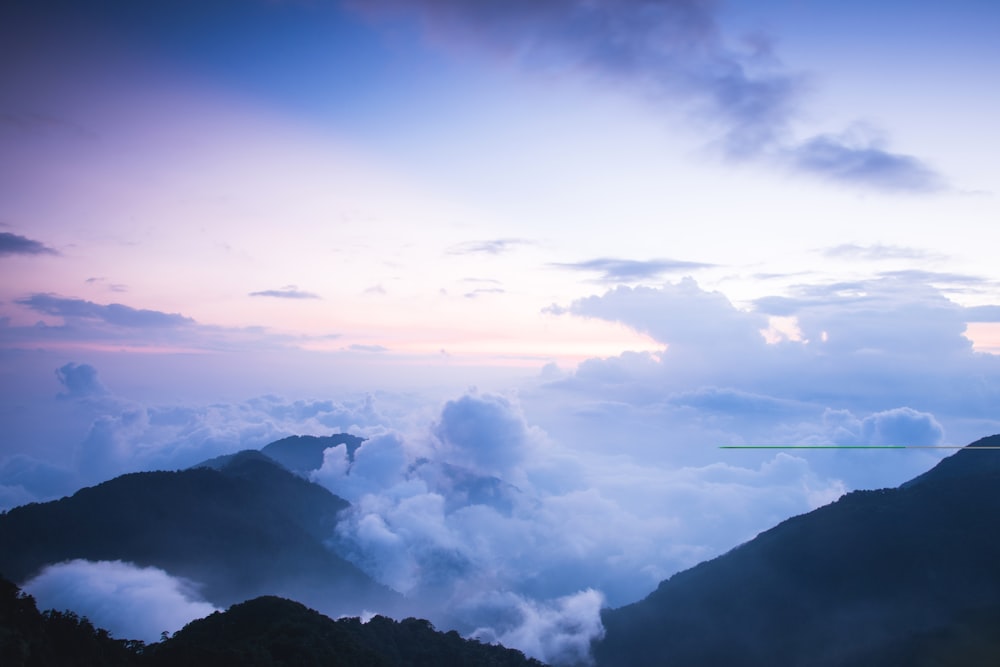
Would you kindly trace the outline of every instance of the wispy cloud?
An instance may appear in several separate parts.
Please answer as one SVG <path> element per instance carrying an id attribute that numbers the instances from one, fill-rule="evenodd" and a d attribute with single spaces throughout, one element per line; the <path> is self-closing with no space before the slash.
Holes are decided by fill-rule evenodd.
<path id="1" fill-rule="evenodd" d="M 599 282 L 606 283 L 627 282 L 654 279 L 666 274 L 712 267 L 712 264 L 668 259 L 657 259 L 644 261 L 609 258 L 596 258 L 589 260 L 571 263 L 550 263 L 551 267 L 570 270 L 600 273 Z"/>
<path id="2" fill-rule="evenodd" d="M 390 349 L 382 345 L 372 344 L 351 344 L 348 349 L 351 351 L 374 353 L 379 353 L 388 351 Z"/>
<path id="3" fill-rule="evenodd" d="M 298 289 L 296 285 L 289 285 L 278 289 L 266 290 L 251 292 L 248 295 L 252 297 L 268 297 L 288 299 L 321 299 L 319 295 Z"/>
<path id="4" fill-rule="evenodd" d="M 925 163 L 914 156 L 891 152 L 871 141 L 853 144 L 841 137 L 830 135 L 820 135 L 785 150 L 785 154 L 792 166 L 805 172 L 849 185 L 892 191 L 931 192 L 946 189 L 946 184 L 942 176 Z"/>
<path id="5" fill-rule="evenodd" d="M 466 298 L 473 299 L 483 295 L 494 294 L 501 294 L 505 293 L 505 290 L 501 288 L 478 288 L 462 295 Z"/>
<path id="6" fill-rule="evenodd" d="M 373 19 L 402 14 L 416 15 L 430 38 L 447 46 L 474 47 L 517 59 L 526 66 L 547 71 L 566 70 L 582 71 L 617 86 L 627 85 L 656 103 L 676 107 L 679 100 L 716 130 L 716 143 L 728 158 L 773 160 L 807 174 L 848 185 L 892 191 L 935 191 L 945 187 L 944 179 L 919 158 L 888 150 L 882 141 L 852 127 L 841 133 L 826 133 L 799 140 L 792 138 L 791 127 L 801 108 L 808 77 L 782 66 L 766 36 L 759 36 L 735 47 L 725 41 L 718 26 L 714 4 L 692 0 L 661 0 L 649 2 L 617 2 L 610 0 L 471 2 L 452 0 L 373 0 L 349 4 Z"/>
<path id="7" fill-rule="evenodd" d="M 477 254 L 482 254 L 497 255 L 509 252 L 521 246 L 532 245 L 533 242 L 525 239 L 513 238 L 496 239 L 479 241 L 472 241 L 456 245 L 448 249 L 448 254 L 456 255 Z"/>
<path id="8" fill-rule="evenodd" d="M 900 259 L 926 259 L 940 256 L 922 249 L 896 245 L 875 244 L 871 245 L 844 244 L 833 247 L 824 249 L 821 251 L 824 256 L 830 258 L 836 258 L 866 260 L 874 261 Z"/>
<path id="9" fill-rule="evenodd" d="M 90 277 L 85 280 L 85 283 L 93 285 L 104 284 L 109 291 L 120 293 L 127 292 L 128 290 L 127 285 L 116 283 L 108 283 L 107 279 L 103 277 Z"/>
<path id="10" fill-rule="evenodd" d="M 37 312 L 53 316 L 96 320 L 115 326 L 140 329 L 155 328 L 173 328 L 190 326 L 195 324 L 194 320 L 179 314 L 145 309 L 137 309 L 121 304 L 115 303 L 104 305 L 80 299 L 60 297 L 52 294 L 36 294 L 16 300 L 17 304 L 25 306 Z"/>
<path id="11" fill-rule="evenodd" d="M 45 245 L 39 241 L 15 234 L 7 232 L 0 232 L 0 257 L 12 255 L 59 255 L 57 251 Z"/>

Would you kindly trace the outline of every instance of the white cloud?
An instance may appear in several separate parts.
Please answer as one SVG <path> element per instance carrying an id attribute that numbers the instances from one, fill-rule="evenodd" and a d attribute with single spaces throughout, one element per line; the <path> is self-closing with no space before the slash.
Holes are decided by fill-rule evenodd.
<path id="1" fill-rule="evenodd" d="M 155 567 L 140 567 L 120 561 L 88 561 L 78 559 L 46 567 L 35 577 L 22 585 L 22 589 L 35 597 L 41 609 L 71 610 L 90 619 L 95 626 L 107 629 L 115 636 L 122 639 L 138 639 L 148 642 L 158 641 L 163 631 L 173 633 L 192 620 L 208 615 L 217 609 L 199 598 L 190 584 Z"/>
<path id="2" fill-rule="evenodd" d="M 549 601 L 535 601 L 510 593 L 490 593 L 467 605 L 480 615 L 494 606 L 499 627 L 486 626 L 478 627 L 471 635 L 484 641 L 499 642 L 506 646 L 515 646 L 527 655 L 551 664 L 588 664 L 592 662 L 590 655 L 590 643 L 604 636 L 604 630 L 600 617 L 600 610 L 604 602 L 603 596 L 592 588 Z"/>

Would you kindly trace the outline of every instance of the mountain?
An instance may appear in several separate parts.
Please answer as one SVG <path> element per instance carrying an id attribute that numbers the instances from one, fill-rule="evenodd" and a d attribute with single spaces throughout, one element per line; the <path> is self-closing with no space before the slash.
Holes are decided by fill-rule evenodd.
<path id="1" fill-rule="evenodd" d="M 33 598 L 22 594 L 13 583 L 0 578 L 0 665 L 7 667 L 137 667 L 137 649 L 142 643 L 113 639 L 106 630 L 96 628 L 87 620 L 71 612 L 48 611 L 39 613 Z"/>
<path id="2" fill-rule="evenodd" d="M 263 454 L 280 463 L 288 469 L 298 474 L 305 476 L 311 471 L 319 469 L 322 465 L 324 451 L 328 448 L 344 444 L 347 452 L 348 460 L 353 462 L 354 454 L 364 441 L 364 438 L 343 433 L 326 436 L 291 436 L 271 443 L 260 449 Z"/>
<path id="3" fill-rule="evenodd" d="M 542 667 L 542 663 L 525 657 L 520 651 L 464 639 L 454 632 L 443 633 L 436 631 L 428 621 L 410 618 L 398 622 L 382 616 L 376 616 L 364 624 L 357 618 L 342 618 L 335 621 L 296 602 L 275 597 L 262 597 L 231 607 L 228 611 L 191 622 L 171 638 L 146 650 L 148 664 L 152 666 L 183 665 L 187 667 L 216 667 L 220 665 L 238 665 L 245 667 L 320 665 L 332 667 Z"/>
<path id="4" fill-rule="evenodd" d="M 643 601 L 603 613 L 606 636 L 592 646 L 597 666 L 690 665 L 806 665 L 825 667 L 856 665 L 1000 665 L 1000 449 L 1000 436 L 992 436 L 967 446 L 928 472 L 895 489 L 851 492 L 834 503 L 786 521 L 724 555 L 672 576 Z"/>
<path id="5" fill-rule="evenodd" d="M 519 651 L 463 639 L 455 632 L 439 633 L 427 621 L 411 618 L 398 622 L 378 615 L 364 624 L 357 618 L 343 618 L 335 621 L 292 600 L 268 596 L 256 598 L 192 622 L 164 641 L 147 645 L 134 641 L 117 639 L 71 612 L 38 611 L 33 598 L 22 594 L 14 584 L 0 577 L 0 666 L 9 667 L 296 667 L 313 665 L 329 667 L 543 667 L 541 663 L 527 658 Z"/>
<path id="6" fill-rule="evenodd" d="M 45 565 L 76 558 L 91 560 L 125 560 L 141 566 L 155 566 L 198 583 L 203 597 L 220 607 L 261 595 L 279 595 L 300 600 L 332 614 L 357 613 L 362 609 L 394 610 L 401 599 L 325 546 L 336 524 L 337 514 L 349 504 L 320 486 L 300 478 L 258 452 L 248 451 L 215 462 L 215 467 L 200 467 L 181 471 L 133 473 L 87 488 L 60 500 L 15 508 L 0 517 L 0 573 L 19 582 L 31 577 Z"/>

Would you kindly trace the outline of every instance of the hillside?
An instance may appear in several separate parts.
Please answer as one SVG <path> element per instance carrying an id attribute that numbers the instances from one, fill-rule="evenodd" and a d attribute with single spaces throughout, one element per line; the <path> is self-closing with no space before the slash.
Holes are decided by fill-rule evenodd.
<path id="1" fill-rule="evenodd" d="M 217 469 L 202 467 L 181 471 L 128 474 L 78 492 L 61 500 L 15 508 L 0 518 L 0 544 L 17 546 L 0 550 L 0 572 L 16 581 L 24 581 L 45 565 L 75 558 L 91 560 L 124 560 L 143 566 L 155 566 L 198 583 L 205 598 L 220 607 L 261 595 L 279 595 L 300 600 L 332 614 L 357 613 L 363 608 L 393 611 L 399 597 L 370 579 L 366 574 L 325 547 L 323 541 L 331 536 L 338 512 L 348 505 L 343 499 L 291 473 L 255 451 L 231 457 Z"/>
<path id="2" fill-rule="evenodd" d="M 172 637 L 153 644 L 117 639 L 71 612 L 38 611 L 33 598 L 22 594 L 14 584 L 0 578 L 0 666 L 13 667 L 306 667 L 310 665 L 332 667 L 543 667 L 539 662 L 524 657 L 519 651 L 463 639 L 453 632 L 439 633 L 427 621 L 411 618 L 398 622 L 378 615 L 365 624 L 355 617 L 333 620 L 296 602 L 276 597 L 259 597 L 190 623 Z"/>
<path id="3" fill-rule="evenodd" d="M 786 521 L 722 556 L 673 576 L 643 601 L 602 614 L 607 636 L 593 647 L 598 666 L 687 665 L 814 665 L 818 667 L 863 664 L 1000 664 L 1000 569 L 1000 451 L 984 447 L 1000 446 L 1000 435 L 972 443 L 925 474 L 896 489 L 852 492 L 830 505 Z"/>

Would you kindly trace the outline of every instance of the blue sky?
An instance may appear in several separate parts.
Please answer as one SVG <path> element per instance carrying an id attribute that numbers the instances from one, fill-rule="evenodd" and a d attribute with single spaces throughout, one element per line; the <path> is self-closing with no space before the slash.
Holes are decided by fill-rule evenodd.
<path id="1" fill-rule="evenodd" d="M 989 2 L 696 2 L 464 1 L 232 2 L 7 2 L 0 16 L 0 422 L 0 506 L 52 498 L 125 471 L 182 466 L 289 434 L 350 430 L 370 438 L 369 462 L 355 471 L 336 451 L 315 476 L 358 508 L 339 538 L 383 580 L 409 593 L 460 598 L 475 589 L 483 607 L 511 605 L 536 621 L 638 599 L 672 572 L 730 548 L 775 522 L 833 499 L 848 489 L 895 485 L 931 466 L 944 452 L 733 452 L 725 444 L 961 444 L 1000 430 L 1000 275 L 995 262 L 1000 136 L 995 130 L 998 9 Z M 500 477 L 530 498 L 506 515 L 456 506 L 432 470 L 413 478 L 406 466 L 421 457 Z M 445 549 L 460 549 L 471 574 L 449 587 L 419 577 Z M 495 628 L 495 635 L 540 647 L 527 628 Z M 530 546 L 531 560 L 510 546 L 517 534 Z"/>

